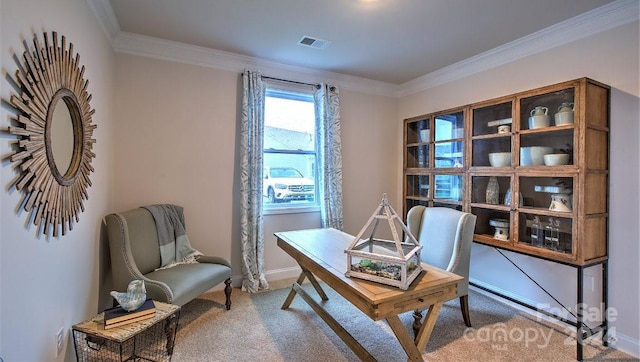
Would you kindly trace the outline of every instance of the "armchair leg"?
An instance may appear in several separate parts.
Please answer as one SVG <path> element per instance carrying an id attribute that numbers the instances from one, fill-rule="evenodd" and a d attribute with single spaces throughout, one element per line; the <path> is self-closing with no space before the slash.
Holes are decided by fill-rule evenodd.
<path id="1" fill-rule="evenodd" d="M 225 307 L 226 305 L 226 310 L 230 310 L 231 306 L 231 298 L 230 300 L 232 290 L 231 283 L 231 278 L 225 280 L 225 285 L 226 285 L 224 290 L 226 298 Z"/>
<path id="2" fill-rule="evenodd" d="M 471 326 L 468 301 L 468 295 L 465 295 L 460 297 L 460 301 L 461 311 L 463 316 L 464 322 L 467 327 L 471 327 Z"/>

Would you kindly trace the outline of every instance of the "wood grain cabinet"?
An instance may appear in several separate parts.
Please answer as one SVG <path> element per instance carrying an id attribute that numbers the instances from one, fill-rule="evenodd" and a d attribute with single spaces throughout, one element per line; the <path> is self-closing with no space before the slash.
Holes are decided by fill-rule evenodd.
<path id="1" fill-rule="evenodd" d="M 404 215 L 413 205 L 444 206 L 473 213 L 478 216 L 474 238 L 476 242 L 577 266 L 591 265 L 607 259 L 609 159 L 609 87 L 586 77 L 486 101 L 404 120 L 404 164 L 403 209 Z"/>

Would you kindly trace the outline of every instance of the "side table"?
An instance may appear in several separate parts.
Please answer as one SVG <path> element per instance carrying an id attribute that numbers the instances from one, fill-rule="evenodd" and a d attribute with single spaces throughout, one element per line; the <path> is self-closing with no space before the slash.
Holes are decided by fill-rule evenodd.
<path id="1" fill-rule="evenodd" d="M 104 312 L 86 321 L 76 324 L 72 328 L 77 361 L 125 361 L 141 359 L 158 362 L 171 361 L 180 312 L 180 306 L 154 301 L 156 308 L 156 312 L 153 318 L 107 330 L 104 329 Z"/>

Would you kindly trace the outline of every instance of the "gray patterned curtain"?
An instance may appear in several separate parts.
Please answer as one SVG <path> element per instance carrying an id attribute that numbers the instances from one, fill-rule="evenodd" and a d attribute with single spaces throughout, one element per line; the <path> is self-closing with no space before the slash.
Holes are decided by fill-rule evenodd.
<path id="1" fill-rule="evenodd" d="M 318 152 L 318 180 L 322 227 L 343 230 L 342 174 L 341 142 L 340 133 L 339 91 L 337 87 L 321 83 L 320 88 L 315 91 L 314 96 L 316 119 L 316 148 Z"/>
<path id="2" fill-rule="evenodd" d="M 262 205 L 263 138 L 264 126 L 265 85 L 259 72 L 246 71 L 242 74 L 243 82 L 242 112 L 240 142 L 240 168 L 240 208 L 241 212 L 240 216 L 242 263 L 242 271 L 243 275 L 242 290 L 252 293 L 269 288 L 265 277 L 264 258 L 264 235 Z"/>

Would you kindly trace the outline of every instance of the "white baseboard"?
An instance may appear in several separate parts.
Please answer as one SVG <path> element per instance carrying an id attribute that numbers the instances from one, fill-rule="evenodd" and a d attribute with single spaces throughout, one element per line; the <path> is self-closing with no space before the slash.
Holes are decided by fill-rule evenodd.
<path id="1" fill-rule="evenodd" d="M 535 311 L 519 304 L 508 300 L 492 293 L 476 287 L 470 284 L 470 289 L 509 306 L 513 308 L 528 314 L 535 318 L 539 318 L 554 324 L 562 328 L 568 325 L 556 319 Z M 640 358 L 640 341 L 615 331 L 613 334 L 615 340 L 610 342 L 609 346 L 626 353 L 636 358 Z M 468 280 L 477 285 L 491 290 L 506 296 L 530 305 L 535 306 L 539 304 L 538 302 L 497 287 L 472 278 Z M 600 345 L 602 342 L 600 338 L 593 338 L 589 341 Z"/>
<path id="2" fill-rule="evenodd" d="M 292 268 L 287 268 L 271 270 L 265 272 L 265 277 L 268 282 L 276 281 L 293 278 L 297 278 L 301 272 L 301 267 L 290 267 Z M 243 279 L 242 275 L 234 275 L 231 277 L 232 281 L 232 286 L 235 288 L 241 288 Z M 220 284 L 209 291 L 216 291 L 224 289 L 224 284 Z"/>
<path id="3" fill-rule="evenodd" d="M 265 276 L 268 282 L 273 281 L 283 280 L 284 279 L 295 278 L 299 276 L 302 270 L 299 266 L 294 267 L 286 268 L 267 271 L 265 272 Z"/>

